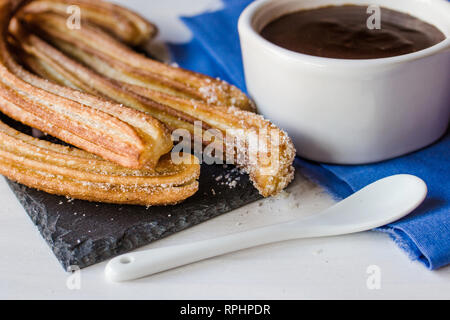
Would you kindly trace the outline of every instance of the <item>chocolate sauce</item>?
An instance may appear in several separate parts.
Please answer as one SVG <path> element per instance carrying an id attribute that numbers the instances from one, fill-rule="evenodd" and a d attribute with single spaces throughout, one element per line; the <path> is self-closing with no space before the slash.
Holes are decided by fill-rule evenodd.
<path id="1" fill-rule="evenodd" d="M 444 40 L 446 36 L 434 26 L 408 14 L 384 8 L 381 8 L 380 23 L 380 29 L 376 29 L 375 23 L 370 25 L 372 29 L 368 27 L 367 21 L 372 14 L 367 12 L 368 6 L 344 5 L 342 6 L 331 6 L 295 12 L 283 16 L 270 23 L 262 30 L 261 35 L 269 41 L 284 48 L 301 53 L 315 56 L 345 59 L 371 59 L 397 56 L 422 50 L 432 46 Z"/>

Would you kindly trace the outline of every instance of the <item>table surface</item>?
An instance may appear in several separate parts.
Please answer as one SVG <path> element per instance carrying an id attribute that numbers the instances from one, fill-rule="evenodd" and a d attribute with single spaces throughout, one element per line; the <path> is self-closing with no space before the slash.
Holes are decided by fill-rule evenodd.
<path id="1" fill-rule="evenodd" d="M 418 262 L 412 262 L 393 242 L 385 233 L 369 232 L 337 237 L 288 241 L 242 251 L 211 259 L 135 281 L 124 283 L 110 283 L 105 280 L 103 273 L 106 262 L 82 270 L 79 276 L 79 289 L 67 284 L 72 278 L 64 271 L 43 239 L 5 182 L 0 179 L 0 253 L 0 298 L 5 299 L 351 299 L 450 299 L 450 267 L 431 272 Z M 142 249 L 167 246 L 224 235 L 315 213 L 333 204 L 334 200 L 318 186 L 308 181 L 298 172 L 294 183 L 279 197 L 260 201 L 154 243 Z M 191 15 L 221 7 L 220 0 L 197 0 L 193 1 L 177 0 L 123 0 L 118 2 L 131 7 L 158 24 L 161 30 L 160 39 L 175 42 L 189 41 L 191 34 L 176 17 L 182 14 Z M 370 267 L 375 265 L 379 271 L 379 289 L 370 289 L 367 283 L 371 276 Z M 21 241 L 10 241 L 20 236 Z"/>

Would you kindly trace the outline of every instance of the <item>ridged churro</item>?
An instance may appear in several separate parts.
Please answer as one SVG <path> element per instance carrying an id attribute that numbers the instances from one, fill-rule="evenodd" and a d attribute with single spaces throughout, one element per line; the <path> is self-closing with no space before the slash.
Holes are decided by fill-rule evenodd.
<path id="1" fill-rule="evenodd" d="M 94 1 L 90 0 L 40 0 L 31 2 L 25 9 L 26 13 L 39 14 L 49 12 L 57 13 L 62 15 L 75 14 L 80 14 L 81 24 L 90 24 L 99 26 L 116 38 L 129 45 L 134 46 L 138 46 L 144 44 L 156 36 L 158 31 L 156 26 L 143 18 L 138 14 L 123 7 L 104 1 L 98 0 Z M 73 23 L 77 21 L 69 21 Z"/>
<path id="2" fill-rule="evenodd" d="M 147 169 L 135 170 L 122 167 L 81 150 L 37 139 L 19 132 L 0 121 L 0 174 L 25 185 L 50 193 L 83 200 L 122 204 L 149 205 L 165 205 L 178 203 L 194 194 L 197 190 L 200 167 L 197 159 L 190 155 L 180 155 L 188 158 L 180 164 L 175 165 L 170 159 L 170 155 L 164 156 L 154 169 Z"/>
<path id="3" fill-rule="evenodd" d="M 174 133 L 182 129 L 194 136 L 200 130 L 205 150 L 215 145 L 213 156 L 222 156 L 227 163 L 234 163 L 248 173 L 255 186 L 263 196 L 276 195 L 288 185 L 294 176 L 293 162 L 295 149 L 288 135 L 263 117 L 253 113 L 254 106 L 250 99 L 237 88 L 220 80 L 155 61 L 135 52 L 123 43 L 136 44 L 107 26 L 112 17 L 102 17 L 101 12 L 112 15 L 114 10 L 104 11 L 88 6 L 84 0 L 35 0 L 19 11 L 14 22 L 10 26 L 10 45 L 15 48 L 15 57 L 36 74 L 51 81 L 46 81 L 22 68 L 10 55 L 7 49 L 3 58 L 5 69 L 25 84 L 61 99 L 65 99 L 123 122 L 142 136 L 142 130 L 153 138 L 148 127 L 144 130 L 138 125 L 144 125 L 133 117 L 137 114 L 146 116 L 144 121 L 149 127 L 165 126 Z M 89 13 L 79 29 L 68 27 L 63 8 L 75 3 L 84 6 Z M 155 152 L 149 147 L 146 162 L 156 166 L 159 157 L 165 153 L 162 147 Z M 162 138 L 151 142 L 160 142 L 159 146 L 168 146 L 167 135 L 155 130 Z M 83 145 L 75 143 L 65 140 L 90 152 L 96 151 Z M 97 150 L 96 154 L 113 161 L 120 162 Z M 36 124 L 22 121 L 40 129 Z M 114 138 L 121 142 L 119 133 Z M 125 23 L 128 18 L 121 16 Z M 63 102 L 64 111 L 68 108 Z"/>
<path id="4" fill-rule="evenodd" d="M 164 122 L 172 129 L 186 129 L 192 134 L 195 130 L 194 125 L 195 121 L 201 121 L 202 125 L 201 129 L 203 135 L 211 133 L 207 130 L 216 130 L 220 131 L 220 137 L 214 136 L 214 142 L 222 145 L 223 154 L 224 158 L 236 160 L 238 166 L 244 169 L 249 174 L 256 187 L 262 195 L 267 196 L 276 194 L 286 187 L 293 177 L 293 169 L 292 164 L 295 153 L 293 146 L 286 133 L 282 131 L 260 116 L 253 113 L 233 107 L 213 106 L 196 100 L 179 97 L 164 92 L 122 82 L 118 79 L 111 79 L 94 71 L 75 61 L 33 34 L 22 34 L 18 41 L 21 45 L 29 65 L 34 71 L 57 82 L 76 87 L 82 90 L 103 95 L 137 109 L 148 112 L 156 118 Z M 261 145 L 266 148 L 252 151 L 248 137 L 251 133 L 258 137 L 257 149 Z M 210 143 L 209 138 L 202 142 Z"/>
<path id="5" fill-rule="evenodd" d="M 140 168 L 146 165 L 155 166 L 161 156 L 169 152 L 173 145 L 170 138 L 170 134 L 165 125 L 146 114 L 120 105 L 111 103 L 93 96 L 89 98 L 92 102 L 88 105 L 80 101 L 80 92 L 69 88 L 56 88 L 46 80 L 35 76 L 29 73 L 16 63 L 10 54 L 6 39 L 12 8 L 12 2 L 1 2 L 0 7 L 0 110 L 9 116 L 23 123 L 31 126 L 58 138 L 68 143 L 127 167 L 134 168 Z"/>
<path id="6" fill-rule="evenodd" d="M 227 106 L 234 106 L 241 109 L 254 111 L 254 104 L 248 97 L 237 88 L 222 81 L 204 75 L 165 64 L 148 58 L 132 50 L 103 31 L 88 24 L 83 25 L 81 29 L 68 29 L 66 23 L 66 17 L 51 12 L 36 14 L 29 14 L 25 13 L 20 15 L 20 19 L 32 27 L 34 31 L 40 31 L 48 35 L 52 42 L 64 43 L 71 46 L 70 53 L 85 64 L 98 72 L 104 73 L 109 77 L 114 78 L 119 77 L 122 82 L 139 85 L 152 89 L 191 99 L 199 100 L 212 105 Z"/>
<path id="7" fill-rule="evenodd" d="M 170 151 L 173 145 L 167 127 L 147 114 L 104 99 L 47 81 L 32 74 L 21 67 L 12 57 L 6 42 L 8 25 L 16 5 L 26 3 L 22 1 L 0 1 L 0 110 L 7 115 L 73 145 L 80 147 L 90 152 L 37 139 L 17 131 L 0 121 L 0 174 L 25 185 L 50 193 L 83 200 L 122 204 L 147 205 L 145 206 L 175 204 L 193 195 L 198 189 L 198 182 L 200 167 L 198 159 L 189 154 L 178 154 L 181 162 L 174 163 L 171 159 Z"/>

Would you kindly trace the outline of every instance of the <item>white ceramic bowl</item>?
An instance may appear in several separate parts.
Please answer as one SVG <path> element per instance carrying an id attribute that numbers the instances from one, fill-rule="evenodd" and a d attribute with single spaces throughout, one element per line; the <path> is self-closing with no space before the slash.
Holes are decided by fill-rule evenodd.
<path id="1" fill-rule="evenodd" d="M 239 27 L 246 79 L 249 93 L 256 102 L 261 113 L 287 131 L 295 143 L 298 155 L 317 161 L 341 164 L 359 164 L 379 161 L 399 156 L 422 148 L 434 142 L 446 132 L 450 117 L 450 4 L 445 0 L 371 0 L 367 1 L 353 0 L 260 0 L 251 4 L 242 14 L 239 21 Z M 316 57 L 287 50 L 271 43 L 260 36 L 259 32 L 270 22 L 284 14 L 299 10 L 330 5 L 340 5 L 349 3 L 369 6 L 373 4 L 408 13 L 438 27 L 447 37 L 443 42 L 421 51 L 396 57 L 365 60 L 351 60 Z"/>

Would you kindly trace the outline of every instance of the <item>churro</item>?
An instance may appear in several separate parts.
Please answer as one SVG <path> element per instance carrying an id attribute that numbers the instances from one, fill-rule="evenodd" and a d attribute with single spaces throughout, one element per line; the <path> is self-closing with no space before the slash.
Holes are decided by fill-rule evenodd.
<path id="1" fill-rule="evenodd" d="M 285 188 L 293 178 L 293 171 L 292 163 L 296 152 L 287 134 L 260 116 L 253 113 L 233 107 L 214 106 L 192 99 L 188 99 L 140 86 L 121 82 L 117 79 L 111 79 L 88 68 L 67 56 L 35 35 L 30 34 L 22 35 L 19 42 L 26 54 L 29 66 L 36 72 L 48 77 L 54 81 L 77 87 L 82 90 L 103 95 L 137 109 L 148 112 L 174 130 L 179 129 L 185 129 L 194 135 L 196 121 L 201 121 L 202 136 L 209 134 L 210 138 L 202 140 L 207 145 L 214 137 L 214 143 L 222 145 L 222 156 L 229 160 L 235 160 L 236 164 L 249 174 L 256 188 L 265 196 L 275 195 Z M 253 152 L 248 138 L 253 134 L 257 140 Z M 211 137 L 210 130 L 218 130 L 221 134 Z"/>
<path id="2" fill-rule="evenodd" d="M 83 200 L 122 204 L 147 205 L 145 206 L 175 204 L 191 196 L 197 191 L 200 168 L 198 161 L 194 156 L 188 155 L 179 156 L 189 158 L 179 164 L 174 164 L 171 160 L 169 155 L 164 156 L 154 169 L 145 169 L 135 170 L 122 167 L 79 149 L 60 145 L 37 139 L 19 132 L 0 121 L 0 173 L 10 179 L 31 187 L 50 193 Z"/>
<path id="3" fill-rule="evenodd" d="M 69 14 L 75 15 L 79 14 L 81 24 L 90 24 L 98 26 L 116 38 L 125 43 L 132 46 L 144 45 L 148 41 L 156 36 L 158 31 L 156 26 L 143 18 L 138 14 L 125 8 L 105 1 L 99 0 L 94 1 L 90 0 L 41 0 L 32 2 L 24 9 L 26 13 L 39 14 L 47 12 L 51 12 L 66 16 Z M 73 24 L 79 21 L 75 19 L 68 21 Z"/>
<path id="4" fill-rule="evenodd" d="M 94 97 L 81 96 L 80 92 L 66 87 L 56 87 L 46 80 L 33 75 L 22 68 L 11 56 L 6 40 L 12 8 L 12 2 L 1 2 L 0 7 L 1 34 L 0 41 L 0 110 L 9 116 L 23 123 L 31 126 L 80 148 L 127 167 L 134 168 L 140 168 L 146 165 L 155 166 L 161 156 L 169 152 L 173 145 L 170 138 L 170 134 L 164 124 L 144 113 Z M 84 103 L 83 99 L 90 100 L 89 104 Z"/>
<path id="5" fill-rule="evenodd" d="M 66 52 L 79 59 L 85 64 L 98 72 L 104 73 L 109 77 L 114 78 L 119 77 L 122 82 L 140 85 L 147 88 L 191 99 L 199 100 L 212 105 L 227 106 L 234 106 L 241 109 L 254 111 L 254 104 L 245 94 L 235 87 L 221 80 L 212 78 L 208 76 L 165 64 L 148 58 L 134 51 L 100 29 L 87 24 L 80 29 L 68 29 L 66 23 L 66 17 L 50 12 L 46 12 L 38 14 L 29 14 L 25 12 L 19 15 L 20 19 L 30 25 L 34 31 L 39 31 L 46 34 L 53 43 L 68 46 Z"/>
<path id="6" fill-rule="evenodd" d="M 8 67 L 17 75 L 28 83 L 49 92 L 95 108 L 97 99 L 105 102 L 105 112 L 117 104 L 101 99 L 107 99 L 149 115 L 163 123 L 173 132 L 183 129 L 193 136 L 200 131 L 205 149 L 210 148 L 214 143 L 214 156 L 221 156 L 228 163 L 234 163 L 248 173 L 255 186 L 263 196 L 276 195 L 290 183 L 294 176 L 293 161 L 296 150 L 287 134 L 262 117 L 250 111 L 254 108 L 253 103 L 238 89 L 222 81 L 155 61 L 135 52 L 116 39 L 93 20 L 83 25 L 81 30 L 71 29 L 66 26 L 66 17 L 56 10 L 28 10 L 26 6 L 17 16 L 17 23 L 11 25 L 12 42 L 16 48 L 17 57 L 35 73 L 51 81 L 44 84 L 35 76 L 22 69 L 17 63 L 9 62 Z M 53 4 L 67 1 L 47 0 Z"/>

